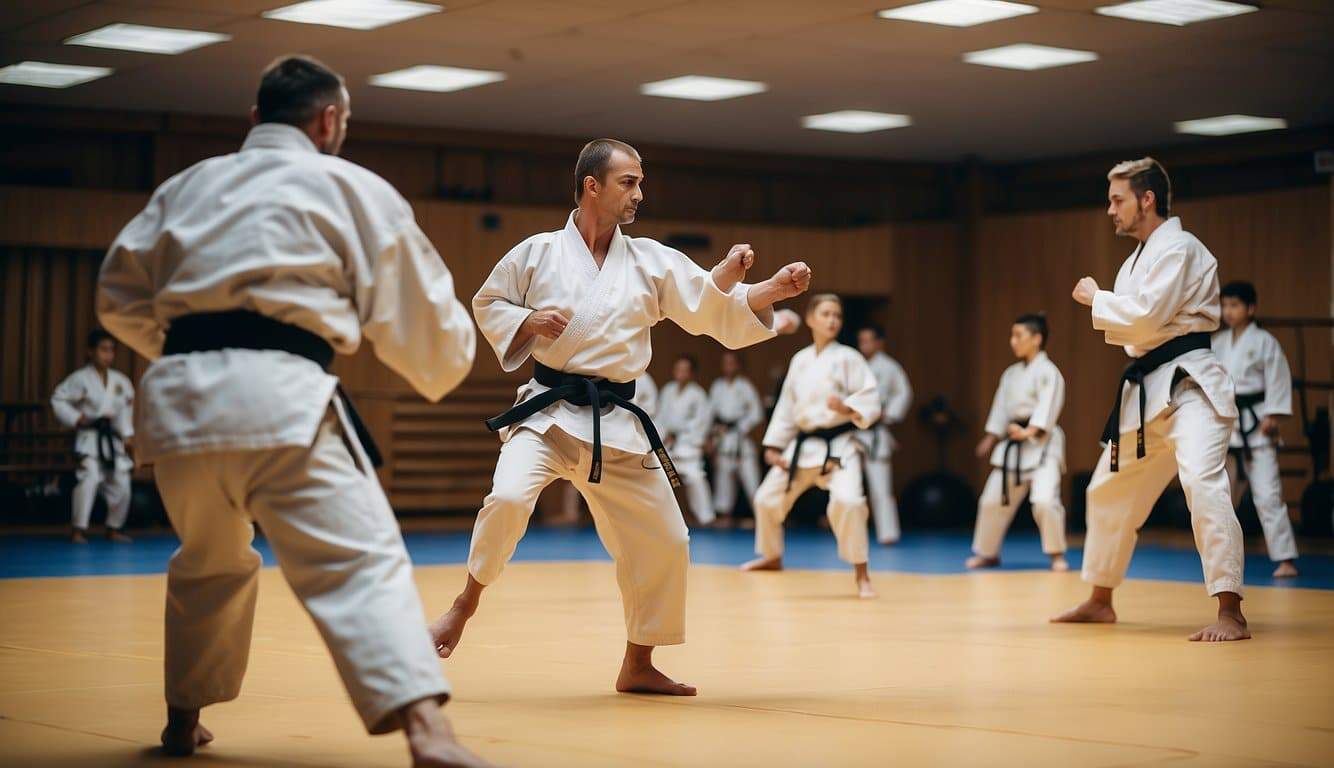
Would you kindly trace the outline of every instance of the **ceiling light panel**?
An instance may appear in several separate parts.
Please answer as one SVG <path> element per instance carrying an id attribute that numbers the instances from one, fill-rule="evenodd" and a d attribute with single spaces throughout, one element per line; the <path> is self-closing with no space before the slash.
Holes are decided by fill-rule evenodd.
<path id="1" fill-rule="evenodd" d="M 965 53 L 963 57 L 964 62 L 988 66 L 1029 71 L 1095 61 L 1099 58 L 1097 52 L 1061 48 L 1024 43 Z"/>
<path id="2" fill-rule="evenodd" d="M 878 11 L 878 16 L 885 19 L 919 22 L 958 27 L 966 27 L 1036 13 L 1039 9 L 1032 5 L 1002 0 L 931 0 L 910 5 Z"/>
<path id="3" fill-rule="evenodd" d="M 1227 115 L 1184 121 L 1175 123 L 1175 130 L 1180 133 L 1209 136 L 1221 136 L 1262 131 L 1283 129 L 1288 126 L 1285 119 L 1235 114 Z"/>
<path id="4" fill-rule="evenodd" d="M 643 84 L 640 88 L 642 94 L 654 96 L 705 101 L 717 101 L 761 93 L 767 91 L 767 84 L 760 82 L 695 75 L 689 75 L 675 78 Z"/>
<path id="5" fill-rule="evenodd" d="M 1256 6 L 1224 0 L 1134 0 L 1127 2 L 1095 8 L 1097 14 L 1132 20 L 1180 26 L 1200 22 L 1246 14 L 1259 10 Z"/>
<path id="6" fill-rule="evenodd" d="M 263 17 L 277 20 L 363 30 L 373 29 L 443 11 L 443 6 L 409 0 L 308 0 L 261 13 Z"/>
<path id="7" fill-rule="evenodd" d="M 849 133 L 866 133 L 904 127 L 913 124 L 911 119 L 908 115 L 856 110 L 844 110 L 802 117 L 802 126 L 809 129 Z"/>
<path id="8" fill-rule="evenodd" d="M 22 85 L 51 88 L 65 88 L 81 84 L 105 77 L 113 73 L 113 69 L 102 67 L 82 66 L 30 61 L 26 61 L 0 68 L 0 84 Z"/>
<path id="9" fill-rule="evenodd" d="M 64 44 L 139 52 L 176 55 L 205 46 L 231 40 L 231 35 L 202 31 L 170 28 L 123 23 L 116 23 L 66 39 Z"/>
<path id="10" fill-rule="evenodd" d="M 369 78 L 370 84 L 383 87 L 434 92 L 452 92 L 489 84 L 505 80 L 508 76 L 502 72 L 433 65 L 422 65 L 375 75 Z"/>

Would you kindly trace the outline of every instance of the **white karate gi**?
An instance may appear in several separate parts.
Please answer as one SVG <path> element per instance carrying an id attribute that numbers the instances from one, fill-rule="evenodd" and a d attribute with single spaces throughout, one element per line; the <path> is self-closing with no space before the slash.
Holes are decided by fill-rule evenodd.
<path id="1" fill-rule="evenodd" d="M 733 427 L 721 432 L 716 441 L 714 457 L 714 484 L 713 505 L 718 515 L 730 515 L 735 505 L 738 477 L 747 499 L 753 498 L 760 481 L 759 465 L 754 442 L 748 434 L 763 421 L 763 411 L 757 391 L 751 382 L 743 376 L 739 375 L 732 379 L 719 378 L 710 386 L 709 399 L 715 421 L 719 420 L 734 423 Z"/>
<path id="2" fill-rule="evenodd" d="M 1027 495 L 1031 500 L 1032 512 L 1039 529 L 1044 554 L 1057 554 L 1066 552 L 1065 511 L 1061 501 L 1061 481 L 1065 466 L 1065 436 L 1057 423 L 1064 403 L 1065 380 L 1045 352 L 1039 352 L 1031 363 L 1018 362 L 1005 370 L 997 388 L 985 427 L 987 434 L 1001 438 L 989 459 L 993 467 L 979 500 L 973 550 L 978 556 L 994 558 L 999 556 L 1003 539 L 1017 509 Z M 1019 472 L 1015 473 L 1014 457 L 1010 459 L 1008 477 L 1004 468 L 1008 442 L 1006 437 L 1008 424 L 1025 422 L 1044 431 L 1024 442 L 1017 448 Z M 1007 504 L 1005 484 L 1009 481 Z"/>
<path id="3" fill-rule="evenodd" d="M 643 410 L 652 418 L 656 415 L 658 396 L 658 389 L 651 376 L 646 371 L 635 380 L 636 387 L 632 402 Z M 564 487 L 562 504 L 567 522 L 577 520 L 579 513 L 579 501 L 581 497 L 578 489 L 573 483 L 565 482 Z"/>
<path id="4" fill-rule="evenodd" d="M 881 404 L 881 419 L 870 429 L 859 432 L 858 436 L 867 449 L 865 473 L 868 486 L 868 497 L 879 543 L 886 544 L 897 542 L 901 534 L 896 500 L 893 493 L 891 455 L 898 445 L 891 433 L 890 426 L 903 421 L 912 402 L 913 392 L 905 371 L 899 363 L 883 352 L 877 352 L 867 362 L 875 378 Z"/>
<path id="5" fill-rule="evenodd" d="M 448 696 L 396 519 L 334 393 L 337 380 L 312 361 L 286 352 L 234 349 L 161 356 L 165 331 L 178 316 L 232 310 L 251 310 L 315 333 L 346 355 L 367 338 L 380 359 L 429 399 L 438 399 L 464 379 L 474 359 L 475 333 L 443 261 L 415 223 L 409 204 L 385 181 L 353 163 L 320 153 L 302 131 L 287 125 L 261 124 L 251 130 L 240 152 L 203 161 L 167 181 L 115 241 L 100 274 L 97 312 L 106 329 L 153 362 L 143 377 L 136 419 L 136 459 L 156 463 L 156 478 L 181 546 L 169 563 L 166 621 L 166 699 L 171 706 L 192 709 L 236 697 L 246 667 L 261 558 L 252 546 L 252 520 L 262 528 L 290 585 L 316 623 L 366 729 L 379 734 L 399 728 L 396 711 L 412 701 Z"/>
<path id="6" fill-rule="evenodd" d="M 108 418 L 118 439 L 112 441 L 114 456 L 110 469 L 103 466 L 99 454 L 99 434 L 96 429 L 87 427 L 78 430 L 75 439 L 75 451 L 80 459 L 76 472 L 77 483 L 72 494 L 72 524 L 75 529 L 87 530 L 97 495 L 100 491 L 107 504 L 106 526 L 116 531 L 124 526 L 128 517 L 131 499 L 131 472 L 133 464 L 122 442 L 133 437 L 132 411 L 134 392 L 130 379 L 117 370 L 109 368 L 105 385 L 93 364 L 88 364 L 71 374 L 58 385 L 50 400 L 57 420 L 66 427 L 76 429 L 81 416 L 90 420 Z"/>
<path id="7" fill-rule="evenodd" d="M 1132 556 L 1138 531 L 1174 474 L 1180 478 L 1191 513 L 1196 545 L 1202 560 L 1206 587 L 1211 596 L 1223 592 L 1241 593 L 1243 573 L 1243 538 L 1232 503 L 1225 463 L 1232 426 L 1237 416 L 1232 381 L 1211 350 L 1194 350 L 1151 372 L 1143 381 L 1146 392 L 1146 458 L 1137 460 L 1134 448 L 1140 417 L 1137 385 L 1125 386 L 1122 395 L 1120 472 L 1110 472 L 1110 446 L 1104 449 L 1087 491 L 1087 526 L 1082 578 L 1096 586 L 1114 588 L 1121 583 Z M 1101 290 L 1095 294 L 1092 310 L 1093 328 L 1105 332 L 1106 343 L 1123 346 L 1129 356 L 1138 358 L 1174 338 L 1193 332 L 1214 332 L 1219 326 L 1220 308 L 1217 262 L 1210 252 L 1173 217 L 1158 227 L 1147 240 L 1121 267 L 1113 291 Z M 1172 386 L 1178 368 L 1187 378 Z"/>
<path id="8" fill-rule="evenodd" d="M 1280 345 L 1273 335 L 1251 322 L 1235 340 L 1231 329 L 1223 329 L 1214 335 L 1212 343 L 1214 352 L 1233 379 L 1238 396 L 1264 393 L 1264 400 L 1253 406 L 1254 418 L 1249 410 L 1241 409 L 1230 442 L 1232 449 L 1228 469 L 1235 501 L 1240 490 L 1235 464 L 1241 463 L 1263 530 L 1270 559 L 1277 562 L 1295 559 L 1298 555 L 1295 536 L 1287 507 L 1283 500 L 1277 446 L 1258 426 L 1258 421 L 1268 416 L 1288 416 L 1292 414 L 1292 379 L 1289 365 Z M 1252 430 L 1247 439 L 1251 455 L 1247 458 L 1243 450 L 1242 429 Z"/>
<path id="9" fill-rule="evenodd" d="M 692 512 L 700 523 L 708 525 L 716 519 L 704 466 L 705 445 L 713 418 L 708 396 L 701 386 L 692 381 L 683 386 L 674 380 L 665 384 L 659 392 L 658 407 L 654 421 L 665 443 L 671 436 L 669 452 L 685 490 Z"/>
<path id="10" fill-rule="evenodd" d="M 796 434 L 852 422 L 859 430 L 871 427 L 880 416 L 880 400 L 874 376 L 860 352 L 833 341 L 817 354 L 814 344 L 803 349 L 793 357 L 774 412 L 762 442 L 765 447 L 781 450 L 791 470 L 772 465 L 752 500 L 756 518 L 756 553 L 764 557 L 780 557 L 784 550 L 783 522 L 799 496 L 814 485 L 830 491 L 827 515 L 838 543 L 839 557 L 852 565 L 868 562 L 868 507 L 862 480 L 862 447 L 853 430 L 828 441 L 812 437 L 804 442 L 799 456 L 795 456 Z M 829 395 L 838 395 L 855 413 L 845 416 L 828 408 Z M 835 459 L 826 473 L 826 454 Z"/>
<path id="11" fill-rule="evenodd" d="M 645 371 L 651 357 L 650 327 L 668 318 L 692 334 L 707 333 L 733 349 L 774 337 L 772 311 L 752 312 L 747 303 L 748 284 L 738 283 L 727 293 L 720 292 L 710 274 L 681 253 L 646 238 L 631 238 L 616 230 L 600 270 L 576 227 L 573 213 L 562 230 L 532 236 L 504 255 L 472 301 L 478 324 L 507 371 L 516 370 L 529 356 L 555 370 L 618 382 L 633 381 Z M 557 477 L 570 480 L 587 500 L 602 541 L 616 562 L 629 640 L 642 646 L 683 643 L 688 534 L 671 486 L 654 455 L 637 419 L 622 408 L 611 408 L 600 418 L 604 465 L 600 484 L 588 483 L 592 438 L 592 409 L 559 402 L 500 432 L 502 445 L 492 488 L 476 520 L 469 556 L 469 573 L 484 586 L 496 581 L 523 534 L 539 492 Z M 571 320 L 556 340 L 536 336 L 520 347 L 512 343 L 521 324 L 533 310 L 559 310 Z M 519 388 L 516 402 L 521 402 L 547 389 L 532 379 Z"/>

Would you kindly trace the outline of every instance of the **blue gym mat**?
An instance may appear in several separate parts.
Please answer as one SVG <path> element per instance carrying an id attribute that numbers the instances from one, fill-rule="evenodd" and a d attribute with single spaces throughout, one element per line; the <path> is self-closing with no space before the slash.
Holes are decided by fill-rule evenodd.
<path id="1" fill-rule="evenodd" d="M 0 578 L 101 576 L 163 573 L 177 540 L 169 534 L 140 535 L 133 544 L 116 544 L 96 538 L 86 545 L 72 545 L 62 536 L 0 536 Z M 907 532 L 903 541 L 891 548 L 872 546 L 869 563 L 872 570 L 924 574 L 964 573 L 963 562 L 970 555 L 971 533 L 963 531 Z M 531 528 L 518 547 L 514 561 L 609 561 L 593 529 Z M 1144 545 L 1137 549 L 1128 574 L 1132 578 L 1200 583 L 1202 579 L 1200 560 L 1194 550 Z M 753 532 L 736 530 L 696 530 L 691 533 L 692 562 L 707 565 L 737 565 L 753 557 Z M 1270 578 L 1273 565 L 1262 554 L 1247 557 L 1246 584 L 1334 590 L 1334 556 L 1305 555 L 1297 561 L 1302 575 L 1297 579 L 1277 581 Z M 848 567 L 837 559 L 834 539 L 827 531 L 801 528 L 787 531 L 786 567 L 804 569 L 842 570 Z M 415 532 L 404 535 L 416 565 L 462 564 L 466 559 L 470 533 Z M 1038 570 L 1048 565 L 1035 532 L 1013 532 L 1005 541 L 1002 570 Z M 255 542 L 267 565 L 275 563 L 265 541 Z M 1067 557 L 1077 570 L 1082 552 L 1072 549 Z"/>

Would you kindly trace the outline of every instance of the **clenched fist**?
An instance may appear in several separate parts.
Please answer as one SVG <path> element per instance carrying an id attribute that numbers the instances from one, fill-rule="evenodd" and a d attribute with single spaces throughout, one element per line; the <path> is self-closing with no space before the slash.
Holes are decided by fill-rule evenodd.
<path id="1" fill-rule="evenodd" d="M 569 320 L 559 311 L 551 310 L 540 310 L 531 312 L 524 322 L 522 330 L 526 331 L 528 336 L 539 336 L 554 340 L 562 334 L 568 324 Z"/>
<path id="2" fill-rule="evenodd" d="M 1072 296 L 1077 302 L 1086 306 L 1092 306 L 1096 294 L 1099 290 L 1098 283 L 1091 277 L 1086 276 L 1079 281 L 1073 291 Z"/>
<path id="3" fill-rule="evenodd" d="M 803 262 L 796 262 L 780 268 L 771 279 L 778 293 L 777 301 L 794 297 L 808 290 L 811 279 L 811 269 Z"/>
<path id="4" fill-rule="evenodd" d="M 755 253 L 749 244 L 742 243 L 733 245 L 726 256 L 712 271 L 713 278 L 719 289 L 725 293 L 729 292 L 735 284 L 743 280 L 747 272 L 754 263 L 755 259 Z"/>

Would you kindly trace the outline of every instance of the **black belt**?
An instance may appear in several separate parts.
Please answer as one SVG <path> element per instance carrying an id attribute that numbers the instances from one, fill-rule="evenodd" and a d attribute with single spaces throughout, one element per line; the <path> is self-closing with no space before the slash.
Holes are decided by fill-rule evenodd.
<path id="1" fill-rule="evenodd" d="M 1239 429 L 1242 439 L 1243 445 L 1241 450 L 1246 459 L 1252 458 L 1252 453 L 1249 441 L 1251 435 L 1259 428 L 1260 418 L 1255 410 L 1255 406 L 1264 402 L 1267 394 L 1263 392 L 1243 395 L 1239 394 L 1235 396 L 1235 404 L 1239 410 Z M 1252 423 L 1248 430 L 1244 425 L 1244 420 L 1240 419 L 1240 414 L 1248 413 L 1252 419 Z"/>
<path id="2" fill-rule="evenodd" d="M 235 349 L 267 351 L 283 351 L 308 359 L 327 371 L 334 360 L 335 352 L 331 344 L 320 336 L 297 326 L 279 321 L 255 312 L 238 310 L 225 312 L 193 314 L 175 318 L 166 333 L 163 354 L 168 355 Z M 382 466 L 383 458 L 371 434 L 360 417 L 348 395 L 339 383 L 337 390 L 348 418 L 368 458 L 374 467 Z"/>
<path id="3" fill-rule="evenodd" d="M 116 450 L 115 441 L 121 438 L 116 432 L 109 417 L 99 417 L 80 429 L 97 432 L 97 452 L 99 463 L 104 471 L 110 472 L 114 470 L 116 463 Z"/>
<path id="4" fill-rule="evenodd" d="M 832 455 L 832 441 L 839 436 L 855 430 L 856 426 L 851 421 L 836 426 L 797 433 L 795 440 L 792 462 L 789 468 L 789 478 L 787 487 L 790 489 L 799 465 L 803 443 L 809 438 L 816 438 L 826 441 L 826 453 L 824 461 L 821 466 L 821 475 L 828 474 L 830 462 L 836 460 Z"/>
<path id="5" fill-rule="evenodd" d="M 724 434 L 736 431 L 738 436 L 732 450 L 723 455 L 730 457 L 739 457 L 741 450 L 741 441 L 745 437 L 736 429 L 740 420 L 728 420 L 717 417 L 714 417 L 714 424 L 724 428 Z"/>
<path id="6" fill-rule="evenodd" d="M 1172 339 L 1132 362 L 1125 370 L 1118 385 L 1114 405 L 1102 435 L 1102 440 L 1110 444 L 1110 471 L 1119 472 L 1120 425 L 1122 397 L 1126 384 L 1133 384 L 1139 387 L 1140 424 L 1137 433 L 1137 459 L 1145 458 L 1145 415 L 1147 399 L 1143 381 L 1153 371 L 1187 353 L 1197 350 L 1211 348 L 1211 334 L 1204 332 L 1195 332 Z"/>
<path id="7" fill-rule="evenodd" d="M 1002 458 L 1002 501 L 1007 507 L 1010 503 L 1009 487 L 1010 457 L 1013 449 L 1014 461 L 1014 473 L 1016 485 L 1022 481 L 1022 442 L 1007 438 L 1004 442 L 1004 450 Z M 1022 428 L 1027 428 L 1029 419 L 1019 419 L 1012 422 Z"/>
<path id="8" fill-rule="evenodd" d="M 535 361 L 533 379 L 549 389 L 511 407 L 503 413 L 486 421 L 486 426 L 493 432 L 521 422 L 545 408 L 562 401 L 581 407 L 587 406 L 592 408 L 593 439 L 589 483 L 600 483 L 602 468 L 600 422 L 602 405 L 608 404 L 625 409 L 637 417 L 662 468 L 673 488 L 680 487 L 680 478 L 650 416 L 631 401 L 635 393 L 635 381 L 621 383 L 558 371 Z"/>

